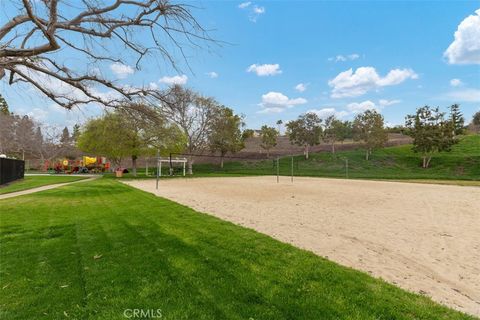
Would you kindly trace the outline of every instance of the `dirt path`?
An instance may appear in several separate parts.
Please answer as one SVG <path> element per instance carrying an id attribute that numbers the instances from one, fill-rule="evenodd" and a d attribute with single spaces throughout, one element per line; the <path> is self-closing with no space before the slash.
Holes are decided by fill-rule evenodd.
<path id="1" fill-rule="evenodd" d="M 15 192 L 8 193 L 0 195 L 0 200 L 14 197 L 28 194 L 35 193 L 41 191 L 48 190 L 75 183 L 90 181 L 99 178 L 97 177 L 90 177 L 90 178 L 74 181 L 68 182 L 49 185 L 24 190 Z"/>
<path id="2" fill-rule="evenodd" d="M 274 177 L 244 177 L 239 178 L 205 178 L 161 180 L 159 191 L 155 191 L 155 180 L 128 181 L 127 184 L 189 206 L 195 209 L 256 230 L 280 240 L 314 252 L 338 263 L 364 271 L 409 290 L 427 295 L 438 302 L 480 317 L 480 187 L 468 187 L 373 181 L 309 178 L 296 178 L 292 185 L 288 178 L 282 178 L 278 185 Z"/>

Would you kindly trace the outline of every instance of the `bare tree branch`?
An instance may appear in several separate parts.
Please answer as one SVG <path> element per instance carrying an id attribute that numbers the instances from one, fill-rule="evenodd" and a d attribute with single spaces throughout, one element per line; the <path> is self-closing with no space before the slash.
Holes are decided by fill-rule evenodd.
<path id="1" fill-rule="evenodd" d="M 102 0 L 83 0 L 75 3 L 75 7 L 70 3 L 57 0 L 45 0 L 34 4 L 31 0 L 14 0 L 19 2 L 20 12 L 0 28 L 0 79 L 8 78 L 8 84 L 29 83 L 54 102 L 68 109 L 93 102 L 108 106 L 116 106 L 120 101 L 129 100 L 150 94 L 149 88 L 136 88 L 126 87 L 114 81 L 106 79 L 88 70 L 80 71 L 78 66 L 69 65 L 62 57 L 64 52 L 75 52 L 88 61 L 88 66 L 92 71 L 97 64 L 108 62 L 126 64 L 134 60 L 136 69 L 140 69 L 143 60 L 154 53 L 178 71 L 175 49 L 188 65 L 184 49 L 185 45 L 197 47 L 218 43 L 208 36 L 208 32 L 199 24 L 190 11 L 192 7 L 184 4 L 175 4 L 168 0 L 116 0 L 106 5 Z M 126 49 L 121 52 L 112 52 L 110 44 L 120 44 Z M 46 79 L 59 86 L 47 86 Z M 73 95 L 65 94 L 68 90 L 77 93 Z M 124 57 L 133 58 L 127 62 Z M 111 94 L 101 94 L 102 90 Z M 140 33 L 142 37 L 134 37 Z"/>

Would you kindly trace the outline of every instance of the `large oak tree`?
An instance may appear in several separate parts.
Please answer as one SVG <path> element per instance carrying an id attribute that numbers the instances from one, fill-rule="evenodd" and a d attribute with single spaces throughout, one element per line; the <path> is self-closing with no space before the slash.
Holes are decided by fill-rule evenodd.
<path id="1" fill-rule="evenodd" d="M 176 68 L 180 59 L 186 61 L 186 47 L 196 47 L 213 43 L 205 30 L 196 20 L 191 12 L 192 5 L 176 4 L 167 0 L 119 0 L 111 1 L 93 0 L 71 1 L 49 0 L 13 0 L 4 4 L 1 8 L 8 7 L 7 12 L 16 12 L 0 25 L 0 79 L 6 81 L 9 85 L 28 83 L 59 105 L 68 109 L 91 102 L 114 107 L 125 100 L 149 94 L 149 88 L 133 88 L 122 84 L 100 72 L 108 65 L 114 64 L 122 68 L 132 68 L 131 65 L 138 70 L 148 61 L 149 68 L 156 60 L 158 68 L 165 67 Z"/>

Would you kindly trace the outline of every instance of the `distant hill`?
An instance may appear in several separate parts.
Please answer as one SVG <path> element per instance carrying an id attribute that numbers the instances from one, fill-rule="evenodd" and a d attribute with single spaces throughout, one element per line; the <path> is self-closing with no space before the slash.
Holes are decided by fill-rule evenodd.
<path id="1" fill-rule="evenodd" d="M 345 144 L 347 150 L 342 150 L 334 154 L 322 150 L 325 146 L 318 148 L 322 152 L 312 153 L 307 161 L 302 155 L 293 156 L 294 176 L 347 177 L 346 164 L 348 160 L 348 178 L 384 179 L 439 179 L 480 180 L 480 135 L 468 135 L 461 138 L 460 142 L 454 146 L 451 152 L 436 153 L 432 158 L 430 168 L 426 169 L 421 167 L 421 156 L 413 152 L 411 144 L 403 144 L 374 151 L 370 160 L 366 162 L 364 151 L 359 144 Z M 275 160 L 263 160 L 259 161 L 230 159 L 222 170 L 217 164 L 199 164 L 194 168 L 197 174 L 221 173 L 234 174 L 276 174 L 276 167 Z M 280 175 L 287 175 L 291 173 L 292 160 L 291 156 L 280 157 Z M 299 149 L 285 149 L 279 148 L 277 152 L 293 153 Z M 250 151 L 254 148 L 250 144 Z M 390 143 L 396 143 L 393 139 Z"/>
<path id="2" fill-rule="evenodd" d="M 270 155 L 274 157 L 276 156 L 297 155 L 303 154 L 303 147 L 291 144 L 287 136 L 279 136 L 277 142 L 277 146 L 270 150 Z M 261 137 L 252 137 L 247 140 L 245 148 L 234 156 L 240 157 L 263 158 L 266 156 L 266 151 L 261 146 Z M 411 138 L 405 135 L 397 133 L 390 133 L 387 146 L 394 146 L 403 145 L 411 143 Z M 359 147 L 359 143 L 351 140 L 347 140 L 342 143 L 337 143 L 335 147 L 338 151 L 345 150 L 353 150 Z M 310 149 L 312 153 L 324 151 L 330 151 L 331 146 L 322 142 L 320 145 L 315 146 Z"/>

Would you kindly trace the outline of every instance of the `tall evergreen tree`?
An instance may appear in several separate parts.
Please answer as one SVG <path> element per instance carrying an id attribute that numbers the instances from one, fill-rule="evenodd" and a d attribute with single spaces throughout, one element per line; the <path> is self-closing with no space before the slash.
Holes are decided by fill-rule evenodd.
<path id="1" fill-rule="evenodd" d="M 450 106 L 450 120 L 452 124 L 453 128 L 453 132 L 454 136 L 463 134 L 464 130 L 465 120 L 458 104 L 454 104 Z"/>
<path id="2" fill-rule="evenodd" d="M 10 113 L 8 105 L 6 101 L 2 95 L 0 93 L 0 114 L 7 115 L 11 114 Z"/>
<path id="3" fill-rule="evenodd" d="M 67 146 L 71 143 L 71 139 L 69 131 L 67 127 L 63 127 L 65 128 L 62 130 L 62 134 L 60 138 L 60 141 L 63 146 Z"/>

